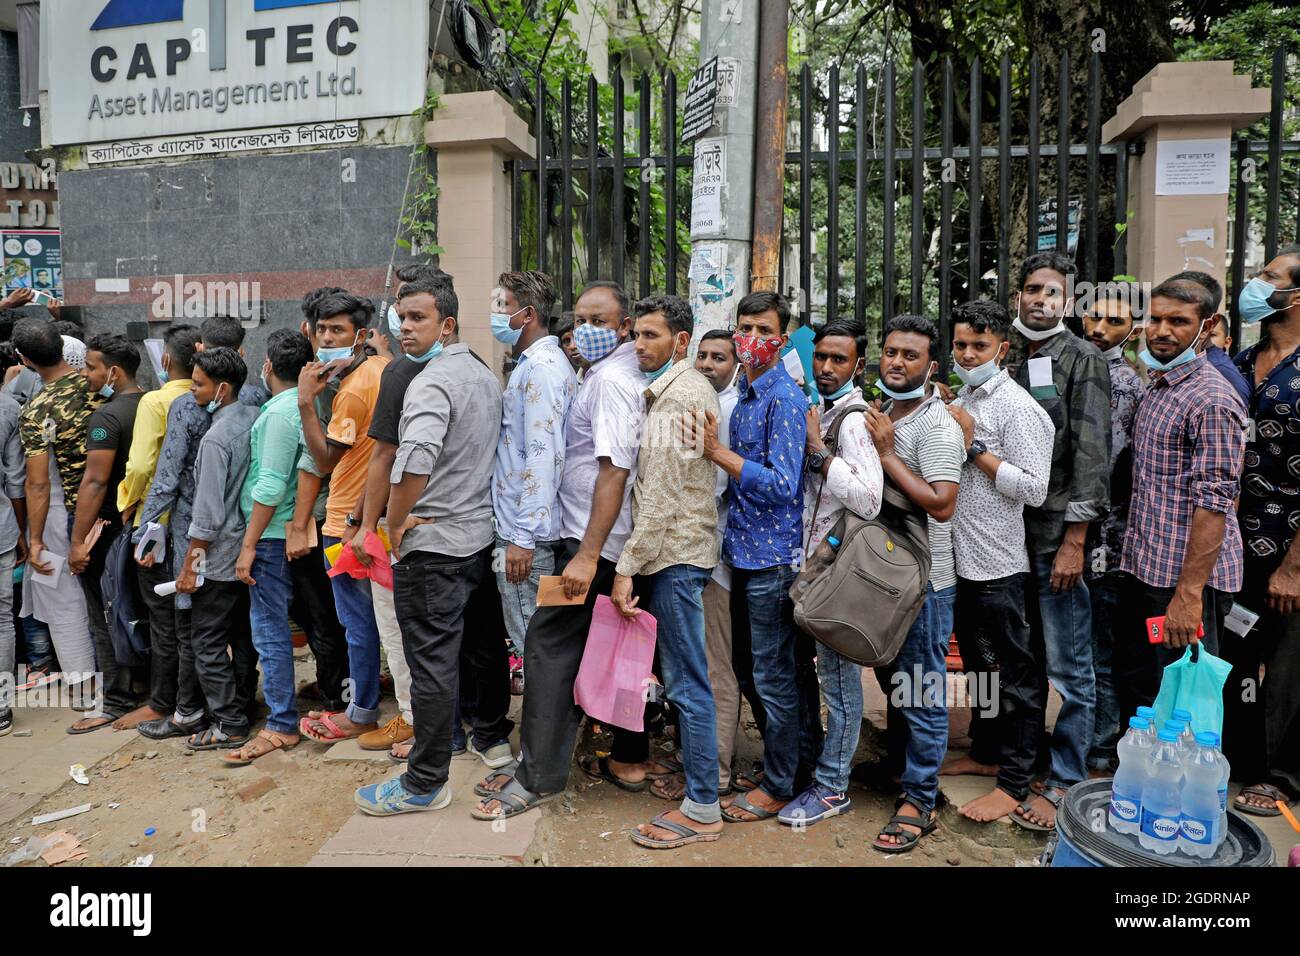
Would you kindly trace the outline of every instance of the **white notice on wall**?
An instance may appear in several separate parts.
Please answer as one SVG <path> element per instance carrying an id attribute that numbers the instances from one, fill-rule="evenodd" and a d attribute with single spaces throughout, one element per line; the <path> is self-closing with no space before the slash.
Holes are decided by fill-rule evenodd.
<path id="1" fill-rule="evenodd" d="M 696 140 L 694 156 L 694 174 L 692 198 L 691 239 L 721 235 L 724 225 L 721 205 L 725 175 L 725 142 L 721 137 Z"/>
<path id="2" fill-rule="evenodd" d="M 1160 141 L 1157 146 L 1156 181 L 1156 195 L 1214 195 L 1227 194 L 1229 187 L 1229 139 L 1170 140 Z"/>

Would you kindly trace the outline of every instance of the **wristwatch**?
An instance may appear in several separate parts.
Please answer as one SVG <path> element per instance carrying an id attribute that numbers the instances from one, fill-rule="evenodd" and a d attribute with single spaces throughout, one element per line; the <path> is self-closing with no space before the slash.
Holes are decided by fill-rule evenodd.
<path id="1" fill-rule="evenodd" d="M 978 439 L 972 441 L 967 453 L 967 461 L 973 462 L 975 458 L 987 451 L 987 448 L 984 442 Z"/>
<path id="2" fill-rule="evenodd" d="M 359 528 L 361 523 L 359 518 L 352 513 L 348 513 L 346 516 L 345 521 L 346 526 L 350 528 Z"/>
<path id="3" fill-rule="evenodd" d="M 806 457 L 805 462 L 805 470 L 811 473 L 820 473 L 824 466 L 826 461 L 832 456 L 822 452 L 813 452 Z"/>

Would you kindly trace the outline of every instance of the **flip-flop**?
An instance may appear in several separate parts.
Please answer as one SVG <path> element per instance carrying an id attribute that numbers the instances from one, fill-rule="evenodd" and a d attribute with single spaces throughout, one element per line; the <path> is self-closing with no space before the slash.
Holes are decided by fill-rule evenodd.
<path id="1" fill-rule="evenodd" d="M 1233 802 L 1233 809 L 1243 813 L 1264 817 L 1273 817 L 1281 815 L 1281 811 L 1274 805 L 1266 807 L 1255 806 L 1241 801 L 1241 797 L 1249 794 L 1254 796 L 1261 797 L 1274 801 L 1281 801 L 1289 805 L 1290 801 L 1286 794 L 1278 788 L 1270 784 L 1263 783 L 1244 788 Z"/>
<path id="2" fill-rule="evenodd" d="M 763 780 L 763 772 L 760 767 L 750 771 L 736 773 L 732 780 L 732 789 L 739 792 L 749 792 L 762 786 Z"/>
<path id="3" fill-rule="evenodd" d="M 1056 829 L 1055 825 L 1045 826 L 1034 823 L 1026 818 L 1025 814 L 1031 812 L 1030 804 L 1033 797 L 1029 797 L 1020 803 L 1017 809 L 1022 812 L 1012 811 L 1009 815 L 1012 822 L 1023 829 L 1033 832 L 1052 832 Z M 1063 796 L 1052 787 L 1036 795 L 1046 800 L 1058 808 Z"/>
<path id="4" fill-rule="evenodd" d="M 240 748 L 250 740 L 250 735 L 246 732 L 240 737 L 230 736 L 217 740 L 212 736 L 217 732 L 215 728 L 210 727 L 193 735 L 186 739 L 186 746 L 193 751 L 220 750 L 227 750 L 235 748 Z M 198 743 L 193 739 L 198 737 Z"/>
<path id="5" fill-rule="evenodd" d="M 686 783 L 684 774 L 675 774 L 671 776 L 658 779 L 653 782 L 650 788 L 651 795 L 660 799 L 677 802 L 681 801 L 685 795 L 686 787 Z M 680 780 L 680 785 L 682 792 L 674 795 L 665 795 L 662 791 L 661 787 L 656 785 L 662 784 L 671 785 L 676 783 Z"/>
<path id="6" fill-rule="evenodd" d="M 723 808 L 721 812 L 724 819 L 733 823 L 752 823 L 776 817 L 780 811 L 766 809 L 755 806 L 748 800 L 751 791 L 739 795 L 729 806 Z M 735 809 L 746 811 L 754 815 L 756 819 L 749 819 L 732 816 L 730 812 Z"/>
<path id="7" fill-rule="evenodd" d="M 882 844 L 874 840 L 871 845 L 874 850 L 887 854 L 898 854 L 910 852 L 919 844 L 920 840 L 934 831 L 938 825 L 937 813 L 932 813 L 928 822 L 923 823 L 920 817 L 897 815 L 891 817 L 882 828 L 877 837 L 877 841 L 882 836 L 892 836 L 902 840 L 897 844 Z M 920 827 L 920 834 L 902 829 L 903 825 Z"/>
<path id="8" fill-rule="evenodd" d="M 579 759 L 579 766 L 587 776 L 593 779 L 607 781 L 628 792 L 644 792 L 649 786 L 649 780 L 635 782 L 623 780 L 611 772 L 608 764 L 609 758 L 595 755 L 589 755 Z"/>
<path id="9" fill-rule="evenodd" d="M 104 723 L 96 725 L 92 727 L 80 729 L 75 729 L 75 725 L 69 725 L 65 732 L 70 735 L 80 735 L 90 733 L 112 725 L 115 720 L 119 719 L 119 717 L 109 717 Z"/>
<path id="10" fill-rule="evenodd" d="M 496 800 L 502 805 L 499 813 L 491 813 L 479 810 L 477 806 L 470 809 L 470 813 L 473 818 L 486 821 L 493 821 L 519 815 L 561 795 L 562 791 L 544 795 L 536 794 L 526 789 L 516 778 L 512 777 L 508 784 L 499 792 L 491 794 L 486 800 Z"/>
<path id="11" fill-rule="evenodd" d="M 670 757 L 665 756 L 651 758 L 651 763 L 658 764 L 668 768 L 668 772 L 646 772 L 646 780 L 653 781 L 669 778 L 679 773 L 684 773 L 684 768 L 680 761 Z"/>
<path id="12" fill-rule="evenodd" d="M 351 738 L 360 734 L 350 735 L 337 726 L 331 718 L 340 714 L 342 712 L 311 712 L 319 715 L 314 717 L 310 716 L 300 718 L 299 725 L 300 734 L 321 743 L 333 743 Z M 329 731 L 329 735 L 322 734 L 316 730 L 314 725 L 319 725 L 324 727 Z"/>
<path id="13" fill-rule="evenodd" d="M 495 798 L 500 792 L 487 789 L 487 784 L 499 776 L 504 776 L 510 779 L 514 778 L 519 766 L 519 761 L 515 760 L 503 767 L 493 770 L 481 781 L 473 786 L 474 793 L 482 798 L 489 799 Z"/>
<path id="14" fill-rule="evenodd" d="M 662 840 L 645 835 L 634 829 L 630 834 L 631 839 L 639 845 L 654 849 L 672 849 L 696 843 L 716 842 L 721 835 L 721 831 L 711 832 L 696 831 L 687 826 L 665 819 L 667 813 L 672 811 L 664 811 L 656 816 L 651 823 L 652 825 L 678 834 L 677 838 Z"/>
<path id="15" fill-rule="evenodd" d="M 251 764 L 258 758 L 278 750 L 288 750 L 296 746 L 299 741 L 287 742 L 281 737 L 269 731 L 263 729 L 250 741 L 237 749 L 232 750 L 221 757 L 223 764 L 230 766 L 247 766 Z M 269 742 L 270 746 L 251 756 L 244 756 L 247 747 L 256 746 L 256 740 L 263 740 Z"/>

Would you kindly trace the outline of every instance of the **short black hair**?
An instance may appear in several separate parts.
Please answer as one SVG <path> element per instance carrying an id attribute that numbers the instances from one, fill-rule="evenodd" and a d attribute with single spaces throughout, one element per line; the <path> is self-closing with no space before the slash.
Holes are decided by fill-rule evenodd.
<path id="1" fill-rule="evenodd" d="M 1186 278 L 1170 277 L 1159 284 L 1151 291 L 1151 300 L 1161 297 L 1196 305 L 1200 319 L 1208 319 L 1216 313 L 1220 299 L 1214 296 L 1211 290 L 1200 282 Z"/>
<path id="2" fill-rule="evenodd" d="M 11 340 L 14 327 L 26 317 L 21 311 L 13 309 L 0 309 L 0 341 L 7 341 Z"/>
<path id="3" fill-rule="evenodd" d="M 199 329 L 193 325 L 172 323 L 163 334 L 164 348 L 177 368 L 173 368 L 173 376 L 178 369 L 186 373 L 184 377 L 189 377 L 193 369 L 197 352 L 197 346 L 201 340 Z"/>
<path id="4" fill-rule="evenodd" d="M 316 303 L 312 314 L 308 318 L 310 328 L 314 331 L 319 320 L 342 315 L 346 315 L 356 331 L 360 331 L 369 328 L 375 312 L 375 305 L 369 300 L 347 292 L 337 292 L 322 298 Z"/>
<path id="5" fill-rule="evenodd" d="M 658 312 L 662 313 L 670 335 L 675 335 L 684 331 L 691 334 L 694 327 L 694 314 L 689 304 L 681 297 L 669 295 L 647 297 L 635 302 L 632 311 L 633 320 Z"/>
<path id="6" fill-rule="evenodd" d="M 237 351 L 228 347 L 220 347 L 213 349 L 206 349 L 196 355 L 195 366 L 203 370 L 206 375 L 215 382 L 224 382 L 230 385 L 232 393 L 236 395 L 247 381 L 247 367 Z"/>
<path id="7" fill-rule="evenodd" d="M 563 312 L 559 317 L 553 319 L 550 325 L 549 334 L 559 338 L 573 331 L 575 323 L 575 317 L 573 311 Z"/>
<path id="8" fill-rule="evenodd" d="M 813 341 L 814 345 L 826 337 L 847 337 L 854 339 L 858 358 L 865 358 L 867 354 L 867 340 L 864 327 L 855 321 L 849 320 L 837 320 L 823 325 L 815 332 Z"/>
<path id="9" fill-rule="evenodd" d="M 343 287 L 321 287 L 306 292 L 301 301 L 301 310 L 310 327 L 314 329 L 317 313 L 317 307 L 321 301 L 331 296 L 348 292 Z"/>
<path id="10" fill-rule="evenodd" d="M 56 330 L 60 335 L 69 337 L 80 341 L 84 344 L 86 341 L 86 336 L 84 328 L 77 323 L 67 320 L 60 319 L 54 322 L 54 326 Z"/>
<path id="11" fill-rule="evenodd" d="M 1289 281 L 1292 288 L 1300 288 L 1300 243 L 1290 243 L 1279 248 L 1274 257 L 1290 257 L 1297 260 L 1296 264 L 1288 270 Z"/>
<path id="12" fill-rule="evenodd" d="M 458 297 L 450 284 L 440 281 L 421 280 L 408 283 L 402 288 L 398 301 L 420 294 L 427 294 L 434 298 L 439 318 L 443 320 L 450 317 L 456 319 L 456 331 L 460 330 L 458 313 L 459 309 Z"/>
<path id="13" fill-rule="evenodd" d="M 726 329 L 711 329 L 703 334 L 700 339 L 700 342 L 716 340 L 724 340 L 730 344 L 733 352 L 734 357 L 735 353 L 734 331 Z"/>
<path id="14" fill-rule="evenodd" d="M 1011 326 L 1011 319 L 1007 310 L 1000 303 L 987 299 L 978 299 L 954 306 L 951 313 L 951 323 L 953 327 L 959 324 L 967 325 L 976 333 L 990 333 L 1004 340 L 1009 338 Z"/>
<path id="15" fill-rule="evenodd" d="M 132 378 L 136 377 L 141 361 L 140 353 L 133 343 L 125 336 L 118 334 L 101 333 L 94 336 L 86 343 L 88 351 L 100 352 L 107 365 L 121 367 Z"/>
<path id="16" fill-rule="evenodd" d="M 270 333 L 267 340 L 267 356 L 274 374 L 280 380 L 286 382 L 296 382 L 304 366 L 313 360 L 313 351 L 310 341 L 297 330 L 281 328 Z"/>
<path id="17" fill-rule="evenodd" d="M 204 320 L 200 327 L 201 340 L 205 348 L 212 348 L 223 347 L 238 349 L 243 345 L 245 334 L 244 328 L 238 319 L 228 316 L 213 316 Z"/>
<path id="18" fill-rule="evenodd" d="M 1046 268 L 1057 272 L 1068 279 L 1077 274 L 1077 265 L 1069 256 L 1054 250 L 1049 250 L 1036 253 L 1027 257 L 1022 261 L 1017 274 L 1016 289 L 1022 290 L 1027 279 L 1033 272 Z"/>
<path id="19" fill-rule="evenodd" d="M 423 281 L 439 281 L 454 285 L 454 277 L 444 271 L 437 265 L 430 263 L 416 263 L 399 267 L 395 272 L 395 276 L 400 283 L 407 283 Z"/>
<path id="20" fill-rule="evenodd" d="M 579 299 L 588 292 L 597 289 L 608 289 L 617 301 L 623 316 L 629 315 L 631 302 L 630 297 L 624 288 L 620 283 L 610 280 L 595 280 L 586 284 L 577 297 Z"/>
<path id="21" fill-rule="evenodd" d="M 789 304 L 785 297 L 776 292 L 770 291 L 754 291 L 744 296 L 737 305 L 737 316 L 754 316 L 770 310 L 775 310 L 778 315 L 780 326 L 780 332 L 785 332 L 791 320 L 792 315 Z"/>
<path id="22" fill-rule="evenodd" d="M 928 358 L 933 361 L 936 356 L 936 344 L 939 336 L 937 328 L 933 322 L 924 316 L 904 314 L 893 317 L 885 325 L 881 336 L 882 348 L 885 341 L 892 332 L 902 332 L 913 333 L 925 336 L 928 340 Z"/>
<path id="23" fill-rule="evenodd" d="M 1185 270 L 1172 276 L 1166 281 L 1185 280 L 1199 284 L 1206 288 L 1216 300 L 1216 304 L 1223 301 L 1223 288 L 1220 282 L 1211 275 L 1202 271 L 1194 270 Z"/>
<path id="24" fill-rule="evenodd" d="M 53 368 L 63 361 L 63 340 L 54 323 L 45 318 L 27 318 L 18 323 L 13 332 L 13 344 L 15 349 L 30 362 L 41 368 Z"/>

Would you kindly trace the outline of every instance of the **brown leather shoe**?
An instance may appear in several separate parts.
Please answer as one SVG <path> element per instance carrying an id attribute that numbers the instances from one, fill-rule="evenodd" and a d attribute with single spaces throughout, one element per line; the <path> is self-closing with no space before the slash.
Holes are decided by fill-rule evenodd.
<path id="1" fill-rule="evenodd" d="M 381 728 L 362 734 L 357 738 L 359 746 L 363 749 L 373 751 L 389 750 L 393 744 L 403 742 L 414 737 L 414 728 L 406 722 L 402 715 L 398 714 Z"/>

